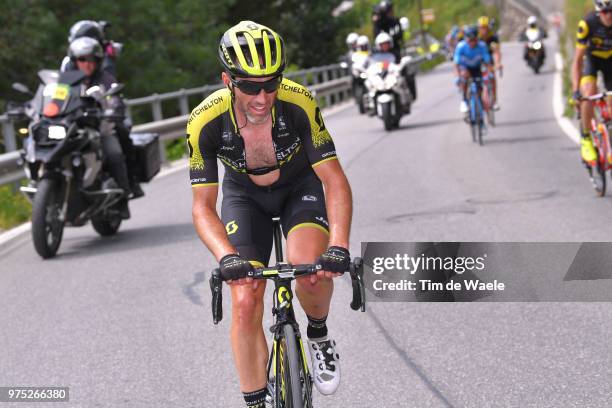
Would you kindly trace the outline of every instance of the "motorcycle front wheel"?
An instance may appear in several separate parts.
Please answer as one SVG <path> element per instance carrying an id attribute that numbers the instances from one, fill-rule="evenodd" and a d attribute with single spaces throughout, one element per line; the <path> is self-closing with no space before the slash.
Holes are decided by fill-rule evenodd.
<path id="1" fill-rule="evenodd" d="M 62 206 L 63 202 L 62 185 L 60 181 L 52 179 L 43 179 L 38 184 L 36 193 L 34 197 L 32 212 L 32 235 L 33 243 L 37 253 L 44 259 L 52 258 L 56 255 L 62 240 L 64 225 L 64 221 L 62 218 Z"/>

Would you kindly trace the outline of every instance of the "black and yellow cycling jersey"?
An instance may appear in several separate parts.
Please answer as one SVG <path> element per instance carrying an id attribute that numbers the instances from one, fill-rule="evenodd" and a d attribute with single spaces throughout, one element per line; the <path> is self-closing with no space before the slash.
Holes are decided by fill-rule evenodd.
<path id="1" fill-rule="evenodd" d="M 497 33 L 496 35 L 493 31 L 489 30 L 485 36 L 483 37 L 480 33 L 478 39 L 486 43 L 489 53 L 492 59 L 493 57 L 493 46 L 498 47 L 500 42 Z"/>
<path id="2" fill-rule="evenodd" d="M 601 21 L 597 12 L 592 12 L 579 22 L 577 33 L 577 40 L 576 47 L 587 50 L 585 57 L 582 75 L 580 82 L 581 86 L 587 83 L 595 83 L 597 79 L 597 72 L 601 71 L 604 77 L 604 81 L 607 89 L 612 89 L 612 62 L 609 57 L 612 57 L 612 27 L 606 27 Z"/>
<path id="3" fill-rule="evenodd" d="M 279 180 L 269 187 L 274 188 L 288 184 L 307 173 L 314 173 L 312 168 L 326 161 L 337 159 L 333 141 L 324 124 L 320 110 L 312 94 L 303 86 L 284 78 L 281 83 L 272 110 L 272 138 L 280 175 Z M 187 126 L 187 137 L 190 159 L 190 179 L 193 187 L 218 184 L 217 158 L 222 162 L 226 170 L 225 175 L 237 184 L 247 187 L 257 187 L 250 179 L 248 174 L 258 174 L 247 170 L 244 142 L 241 136 L 235 118 L 231 93 L 229 89 L 223 88 L 210 95 L 192 111 Z"/>
<path id="4" fill-rule="evenodd" d="M 597 58 L 607 59 L 612 57 L 612 27 L 606 27 L 602 22 L 597 12 L 592 12 L 579 22 L 576 37 L 577 41 L 576 46 L 579 48 L 587 48 L 587 54 Z"/>

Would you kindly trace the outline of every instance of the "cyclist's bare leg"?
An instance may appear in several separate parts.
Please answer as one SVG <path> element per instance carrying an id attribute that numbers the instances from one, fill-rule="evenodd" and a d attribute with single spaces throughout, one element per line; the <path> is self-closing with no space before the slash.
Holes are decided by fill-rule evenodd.
<path id="1" fill-rule="evenodd" d="M 311 227 L 304 227 L 293 230 L 287 238 L 287 254 L 288 262 L 294 264 L 308 264 L 312 263 L 326 250 L 328 243 L 328 235 L 319 229 Z M 311 279 L 311 277 L 306 277 L 297 279 L 295 292 L 305 313 L 314 318 L 323 318 L 328 315 L 330 303 L 333 291 L 333 281 L 329 278 L 325 278 Z"/>
<path id="2" fill-rule="evenodd" d="M 242 392 L 252 392 L 266 387 L 267 381 L 266 369 L 268 357 L 268 349 L 262 323 L 264 308 L 263 300 L 265 289 L 265 281 L 259 281 L 257 289 L 253 289 L 252 283 L 230 285 L 231 289 L 232 303 L 231 342 L 235 364 L 237 369 Z"/>
<path id="3" fill-rule="evenodd" d="M 462 92 L 463 98 L 465 101 L 467 98 L 467 84 L 469 77 L 470 79 L 470 75 L 469 70 L 465 69 L 460 72 L 461 77 L 463 80 L 460 84 L 460 88 Z"/>
<path id="4" fill-rule="evenodd" d="M 582 129 L 587 132 L 590 128 L 591 120 L 593 116 L 593 104 L 588 101 L 582 101 L 581 104 L 581 117 Z M 596 82 L 588 80 L 581 80 L 581 92 L 582 96 L 586 97 L 595 95 L 597 92 L 597 86 Z"/>

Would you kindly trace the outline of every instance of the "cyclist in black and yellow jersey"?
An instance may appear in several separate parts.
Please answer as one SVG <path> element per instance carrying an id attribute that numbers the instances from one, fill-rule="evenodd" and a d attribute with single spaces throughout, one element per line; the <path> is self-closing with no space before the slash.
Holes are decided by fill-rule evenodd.
<path id="1" fill-rule="evenodd" d="M 296 281 L 296 294 L 308 318 L 307 334 L 315 385 L 322 394 L 334 393 L 340 382 L 340 368 L 334 342 L 328 334 L 326 322 L 333 290 L 332 278 L 347 269 L 350 260 L 348 248 L 352 206 L 350 186 L 337 158 L 334 145 L 313 95 L 304 87 L 281 76 L 287 62 L 282 38 L 269 28 L 251 21 L 243 21 L 225 32 L 220 42 L 219 57 L 224 70 L 222 79 L 226 87 L 212 94 L 193 110 L 188 121 L 187 133 L 190 156 L 190 174 L 193 193 L 193 219 L 198 235 L 220 263 L 220 271 L 231 287 L 232 303 L 231 342 L 240 384 L 247 406 L 262 407 L 266 392 L 267 343 L 262 326 L 264 283 L 244 277 L 252 268 L 265 266 L 269 261 L 272 244 L 272 216 L 279 216 L 287 244 L 288 261 L 293 264 L 320 263 L 325 271 Z M 217 157 L 225 166 L 221 218 L 216 211 L 218 190 Z"/>
<path id="2" fill-rule="evenodd" d="M 591 96 L 597 93 L 597 73 L 602 72 L 607 90 L 612 90 L 612 0 L 594 0 L 595 11 L 587 15 L 578 25 L 576 47 L 572 69 L 572 86 L 574 99 L 579 100 L 581 96 Z M 588 163 L 596 162 L 597 156 L 589 130 L 591 119 L 593 115 L 593 106 L 587 102 L 581 102 L 581 155 L 583 160 Z"/>
<path id="3" fill-rule="evenodd" d="M 493 94 L 493 110 L 499 110 L 499 106 L 497 100 L 497 91 L 496 70 L 503 71 L 503 66 L 501 60 L 501 44 L 498 35 L 493 31 L 489 17 L 485 16 L 481 16 L 478 20 L 478 39 L 486 44 L 493 63 L 491 66 L 489 74 L 492 82 Z"/>

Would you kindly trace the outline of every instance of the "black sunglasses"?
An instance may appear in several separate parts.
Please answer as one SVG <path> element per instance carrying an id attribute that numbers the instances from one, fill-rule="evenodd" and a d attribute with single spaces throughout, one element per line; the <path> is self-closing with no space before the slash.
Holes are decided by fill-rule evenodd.
<path id="1" fill-rule="evenodd" d="M 92 56 L 87 56 L 89 57 L 81 57 L 77 58 L 77 61 L 82 62 L 95 62 L 96 60 L 96 58 Z"/>
<path id="2" fill-rule="evenodd" d="M 279 87 L 282 80 L 282 74 L 264 82 L 257 82 L 245 80 L 237 80 L 236 78 L 230 77 L 232 84 L 238 88 L 244 93 L 248 95 L 254 96 L 259 94 L 262 89 L 267 93 L 272 93 L 278 90 Z"/>

